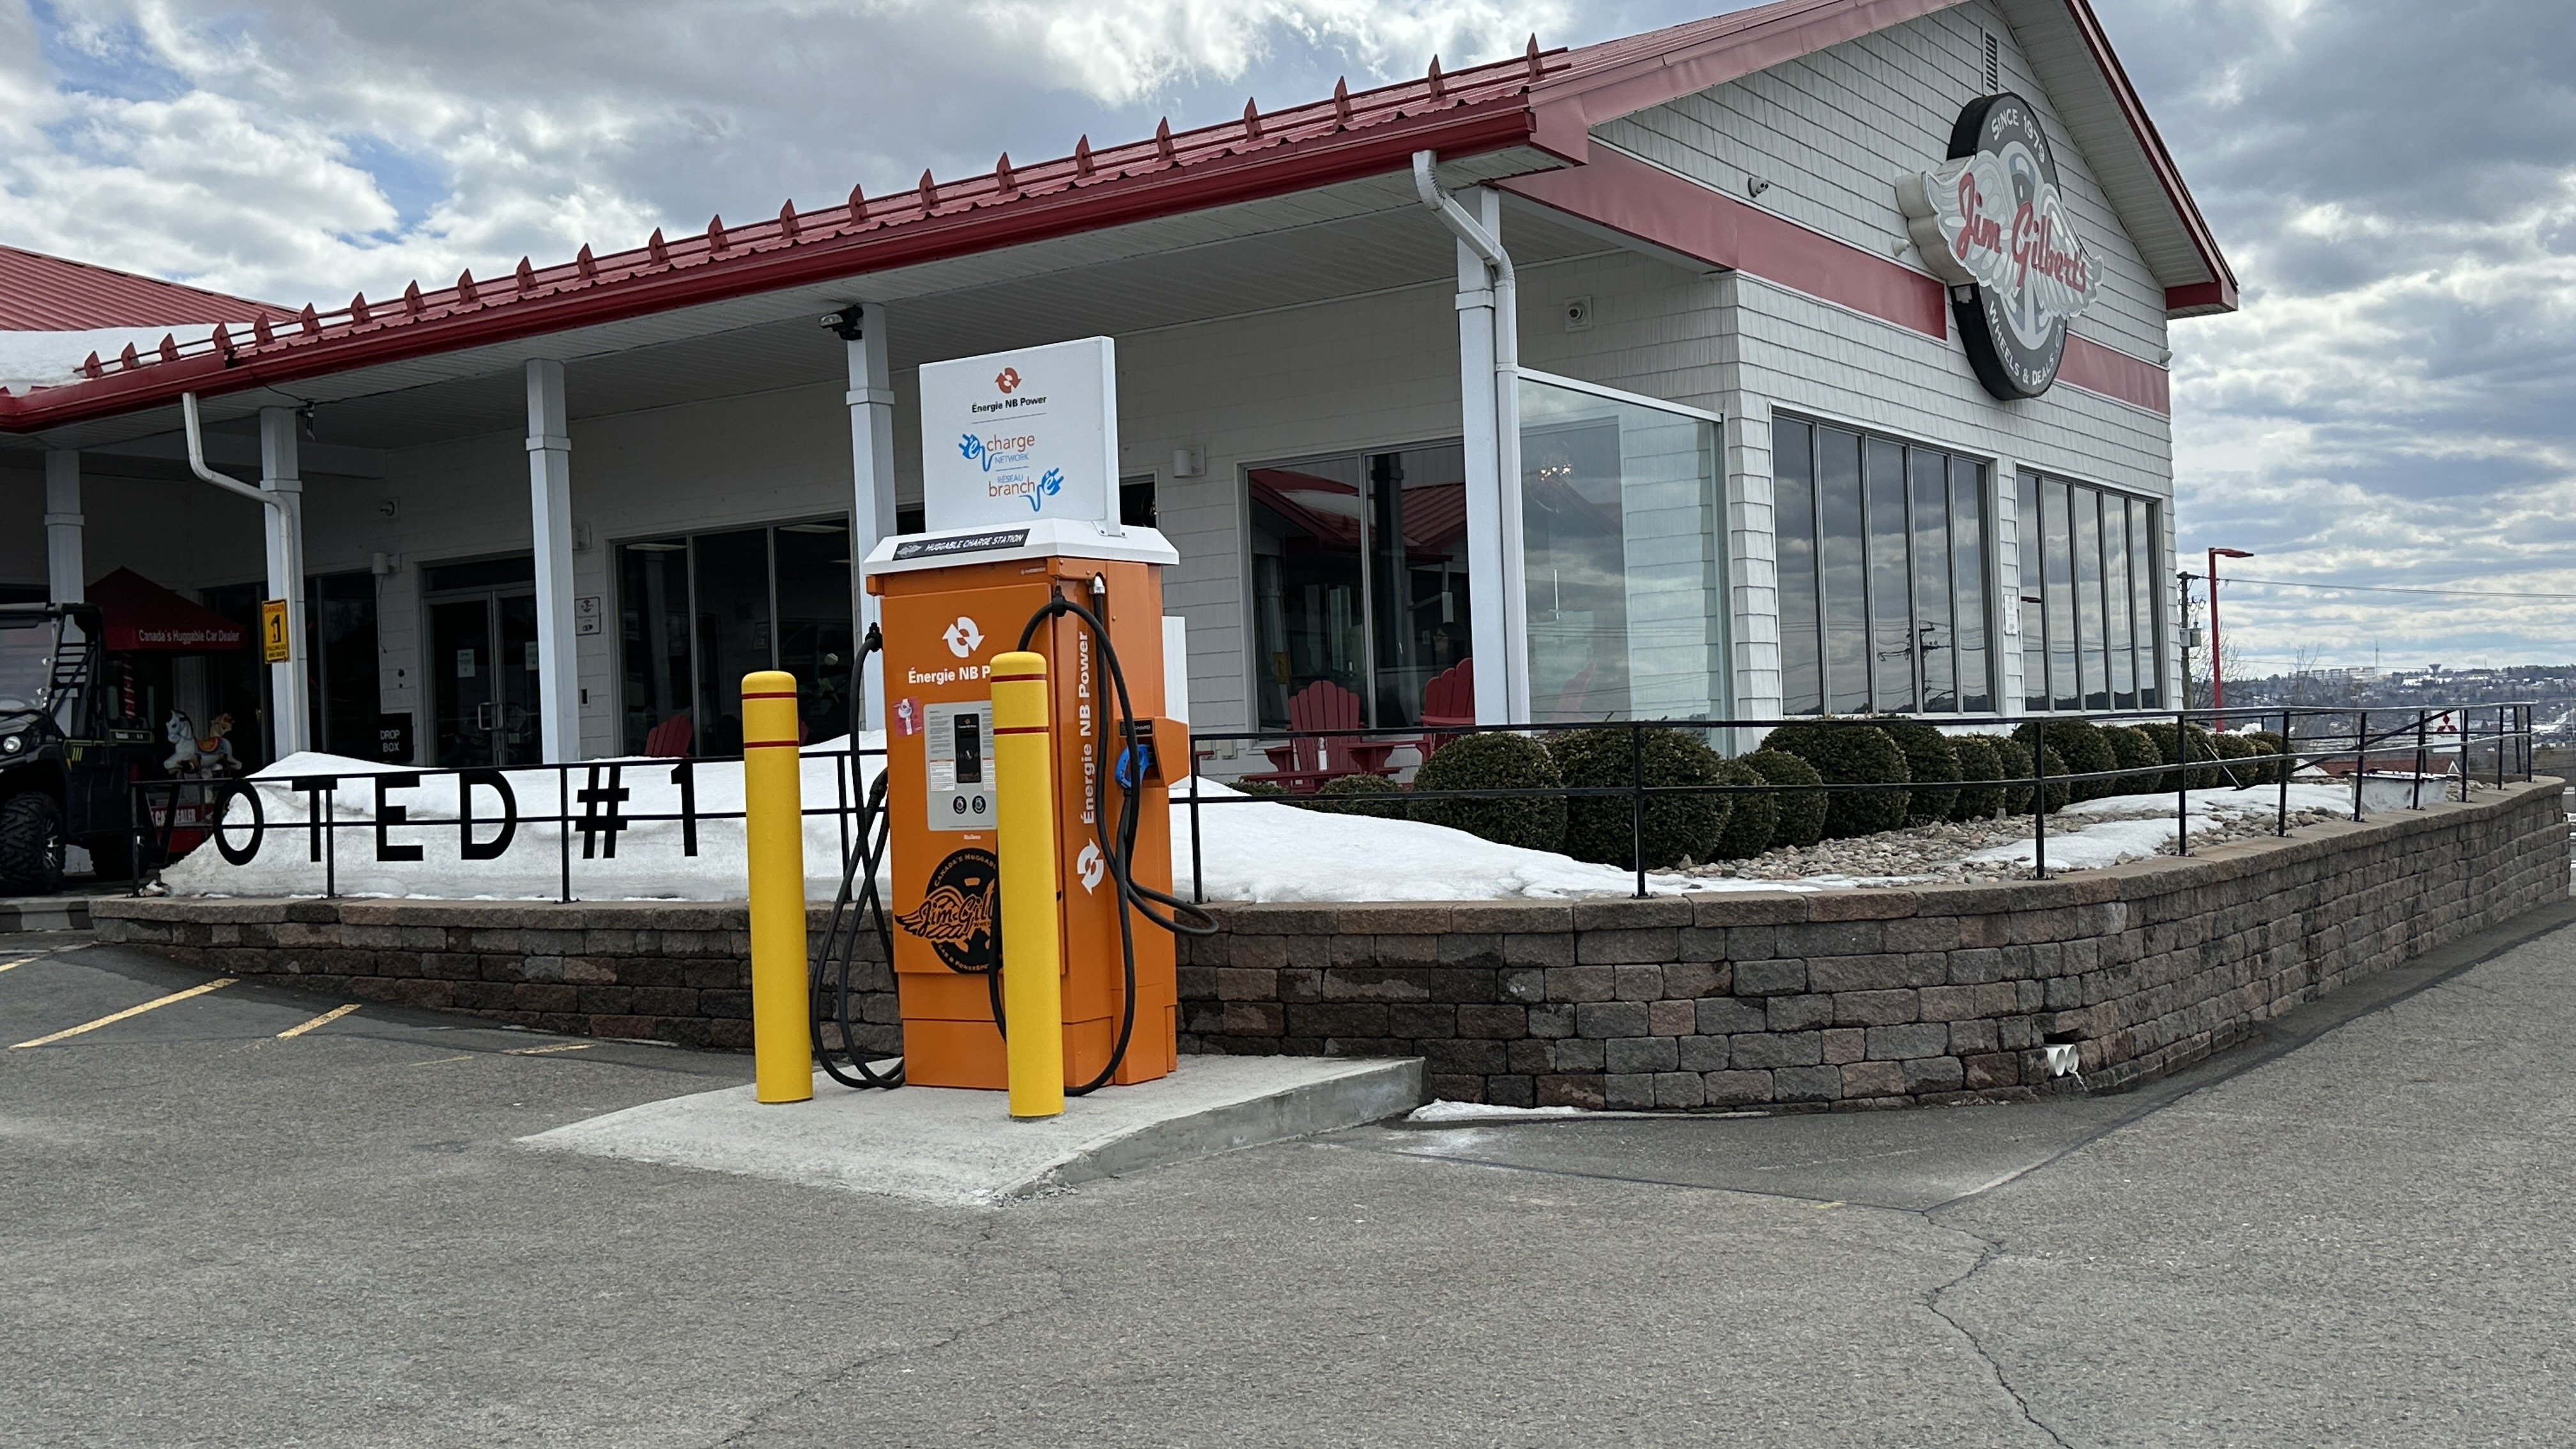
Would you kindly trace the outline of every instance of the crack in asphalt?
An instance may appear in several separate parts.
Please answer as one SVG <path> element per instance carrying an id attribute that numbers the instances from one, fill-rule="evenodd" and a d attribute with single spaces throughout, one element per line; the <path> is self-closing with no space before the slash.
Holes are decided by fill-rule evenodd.
<path id="1" fill-rule="evenodd" d="M 777 1416 L 801 1404 L 809 1403 L 867 1369 L 909 1356 L 937 1353 L 968 1337 L 1071 1301 L 1062 1269 L 1038 1264 L 1032 1271 L 1046 1276 L 1047 1290 L 988 1317 L 955 1325 L 950 1331 L 920 1343 L 892 1346 L 850 1359 L 749 1416 L 741 1426 L 707 1443 L 707 1449 L 720 1449 L 748 1442 L 751 1435 L 762 1432 Z M 997 1215 L 986 1215 L 972 1240 L 957 1252 L 960 1277 L 969 1271 L 978 1253 L 991 1246 L 1002 1221 Z"/>
<path id="2" fill-rule="evenodd" d="M 2025 1422 L 2061 1449 L 2074 1449 L 2070 1442 L 2037 1415 L 2028 1398 L 2017 1388 L 1978 1333 L 1945 1309 L 1941 1298 L 1966 1284 L 2003 1255 L 2001 1245 L 1979 1234 L 1932 1220 L 1929 1210 L 1920 1215 L 1929 1228 L 1965 1237 L 1980 1245 L 1977 1260 L 1957 1276 L 1928 1290 L 1921 1298 L 1922 1306 L 1954 1331 L 1986 1367 L 1998 1389 L 2012 1400 Z"/>

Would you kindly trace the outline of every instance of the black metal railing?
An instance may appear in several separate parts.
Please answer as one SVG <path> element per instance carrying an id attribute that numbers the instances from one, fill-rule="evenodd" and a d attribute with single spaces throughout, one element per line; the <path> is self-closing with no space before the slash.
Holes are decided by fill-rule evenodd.
<path id="1" fill-rule="evenodd" d="M 1201 732 L 1193 735 L 1192 770 L 1178 790 L 1190 821 L 1193 900 L 1204 901 L 1201 809 L 1245 802 L 1370 810 L 1386 803 L 1518 798 L 1628 799 L 1635 895 L 1649 895 L 1644 839 L 1647 801 L 1660 795 L 1840 794 L 1915 790 L 1914 783 L 1823 782 L 1811 785 L 1647 784 L 1644 763 L 1646 733 L 1656 729 L 1682 729 L 1731 744 L 1787 724 L 1857 728 L 1897 722 L 1948 725 L 1954 730 L 2021 735 L 2025 726 L 2079 719 L 2098 725 L 2157 724 L 2176 726 L 2177 741 L 2198 739 L 2190 727 L 2221 718 L 2265 724 L 2284 739 L 2284 753 L 2232 757 L 2212 757 L 2085 772 L 2049 772 L 2045 750 L 2032 750 L 2034 773 L 2028 777 L 1933 783 L 1938 788 L 2030 790 L 2035 878 L 2047 879 L 2048 792 L 2055 785 L 2173 775 L 2176 781 L 2176 854 L 2190 853 L 2189 798 L 2193 777 L 2212 773 L 2237 790 L 2249 790 L 2277 770 L 2276 833 L 2287 834 L 2291 777 L 2302 769 L 2354 762 L 2353 820 L 2364 819 L 2364 779 L 2375 756 L 2399 757 L 2381 747 L 2397 740 L 2411 780 L 2410 808 L 2421 809 L 2425 783 L 2453 778 L 2428 769 L 2435 757 L 2457 749 L 2464 792 L 2482 742 L 2498 785 L 2530 777 L 2534 703 L 2398 710 L 2288 708 L 2065 713 L 1963 720 L 1852 716 L 1746 720 L 1709 718 L 1501 725 Z M 1424 758 L 1449 738 L 1479 733 L 1560 734 L 1573 731 L 1619 731 L 1628 734 L 1632 780 L 1624 785 L 1429 791 L 1406 787 L 1399 795 L 1233 794 L 1212 797 L 1199 788 L 1207 745 L 1251 744 L 1257 752 L 1310 740 L 1318 745 L 1354 741 L 1399 751 L 1409 746 Z M 1243 771 L 1236 780 L 1270 773 L 1315 775 L 1324 771 Z"/>
<path id="2" fill-rule="evenodd" d="M 369 862 L 399 865 L 423 860 L 423 831 L 453 831 L 460 865 L 501 859 L 521 847 L 553 851 L 555 898 L 578 901 L 583 863 L 618 859 L 618 838 L 639 824 L 678 823 L 683 858 L 700 855 L 702 826 L 742 820 L 742 810 L 700 808 L 696 772 L 715 761 L 623 758 L 576 763 L 141 782 L 134 785 L 131 838 L 137 891 L 189 844 L 245 866 L 271 850 L 303 848 L 314 894 L 339 896 L 345 833 L 362 832 Z M 2214 776 L 2242 792 L 2277 774 L 2276 830 L 2288 832 L 2290 776 L 2309 767 L 2353 769 L 2352 818 L 2363 819 L 2367 777 L 2408 776 L 2410 809 L 2423 807 L 2426 786 L 2531 778 L 2534 705 L 2515 703 L 2464 708 L 2228 710 L 2229 720 L 2262 722 L 2284 738 L 2286 754 L 2187 760 L 2086 772 L 2051 772 L 2039 750 L 2030 777 L 1935 783 L 1939 788 L 2030 790 L 2035 876 L 2047 877 L 2048 791 L 2082 782 L 2174 776 L 2178 854 L 2190 849 L 2189 795 L 2195 775 Z M 1630 780 L 1616 785 L 1431 791 L 1401 786 L 1398 793 L 1320 798 L 1361 809 L 1435 801 L 1526 798 L 1627 799 L 1636 894 L 1649 893 L 1645 840 L 1648 801 L 1662 795 L 1911 792 L 1914 783 L 1667 785 L 1646 782 L 1645 740 L 1650 729 L 1685 728 L 1732 748 L 1784 723 L 1854 729 L 1893 721 L 1854 717 L 1744 720 L 1710 719 L 1285 731 L 1210 731 L 1193 735 L 1189 772 L 1171 788 L 1190 825 L 1190 899 L 1205 901 L 1203 811 L 1228 804 L 1317 804 L 1316 796 L 1211 795 L 1201 787 L 1207 746 L 1359 740 L 1397 753 L 1476 733 L 1558 734 L 1576 730 L 1624 732 L 1629 739 Z M 841 869 L 861 845 L 858 827 L 872 766 L 882 747 L 803 751 L 805 760 L 831 760 L 832 799 L 806 802 L 803 814 L 837 820 Z M 2069 714 L 1927 722 L 1992 734 L 2065 719 L 2175 725 L 2177 740 L 2198 739 L 2188 727 L 2215 717 L 2206 710 Z M 456 780 L 455 810 L 423 817 L 408 796 L 432 779 Z M 628 810 L 637 782 L 654 776 L 677 797 L 674 809 Z M 372 792 L 368 808 L 343 819 L 337 807 L 343 791 Z"/>

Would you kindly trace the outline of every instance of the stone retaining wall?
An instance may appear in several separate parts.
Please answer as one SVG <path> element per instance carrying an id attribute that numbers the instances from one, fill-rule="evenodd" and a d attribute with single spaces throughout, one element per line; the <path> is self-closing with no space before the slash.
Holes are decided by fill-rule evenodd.
<path id="1" fill-rule="evenodd" d="M 2041 882 L 1800 893 L 1763 891 L 1633 900 L 1220 907 L 1221 935 L 1184 942 L 1180 986 L 1184 1052 L 1423 1057 L 1434 1095 L 1509 1104 L 1685 1109 L 1763 1105 L 1858 1106 L 2029 1096 L 2041 1082 L 2044 1044 L 2074 1043 L 2088 1084 L 2099 1089 L 2170 1071 L 2210 1053 L 2287 1008 L 2569 893 L 2569 855 L 2559 782 L 2551 779 L 2451 803 Z M 747 939 L 743 908 L 719 904 L 157 900 L 96 901 L 97 932 L 231 974 L 290 974 L 355 997 L 454 1009 L 549 1030 L 727 1048 L 749 1045 Z M 894 1005 L 878 967 L 866 1012 L 890 1048 Z"/>

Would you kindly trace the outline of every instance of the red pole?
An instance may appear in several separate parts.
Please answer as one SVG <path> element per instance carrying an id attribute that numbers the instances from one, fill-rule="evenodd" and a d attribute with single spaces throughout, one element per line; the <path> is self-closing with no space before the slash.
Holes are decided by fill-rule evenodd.
<path id="1" fill-rule="evenodd" d="M 2209 654 L 2213 688 L 2213 730 L 2224 731 L 2223 700 L 2223 665 L 2220 649 L 2217 560 L 2221 557 L 2236 559 L 2252 557 L 2250 552 L 2231 548 L 2213 547 L 2208 550 L 2208 573 L 2210 641 Z"/>

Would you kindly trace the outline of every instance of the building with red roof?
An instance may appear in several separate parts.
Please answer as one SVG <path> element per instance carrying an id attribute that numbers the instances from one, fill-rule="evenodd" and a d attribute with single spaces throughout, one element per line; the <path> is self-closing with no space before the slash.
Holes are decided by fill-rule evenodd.
<path id="1" fill-rule="evenodd" d="M 2237 281 L 2085 0 L 1785 0 L 1595 46 L 1551 50 L 1267 108 L 1216 125 L 997 161 L 986 173 L 768 207 L 694 230 L 292 311 L 216 297 L 162 336 L 63 357 L 47 384 L 0 396 L 0 504 L 34 518 L 37 472 L 71 486 L 73 561 L 0 546 L 0 577 L 25 584 L 127 564 L 215 600 L 292 596 L 308 658 L 269 681 L 271 738 L 448 766 L 643 751 L 685 716 L 696 748 L 723 748 L 729 681 L 772 666 L 808 679 L 818 729 L 854 724 L 831 678 L 871 614 L 853 567 L 923 507 L 920 366 L 1090 336 L 1114 338 L 1121 506 L 1175 548 L 1165 597 L 1188 625 L 1190 710 L 1202 729 L 1282 727 L 1305 690 L 1347 689 L 1374 726 L 1415 724 L 1432 681 L 1468 665 L 1481 718 L 1518 721 L 1890 711 L 1969 719 L 2027 709 L 2157 707 L 2176 690 L 2168 324 L 2236 307 Z M 53 262 L 9 317 L 123 319 L 201 293 Z M 262 479 L 269 508 L 198 482 L 182 443 L 182 398 L 201 409 L 209 468 Z"/>

